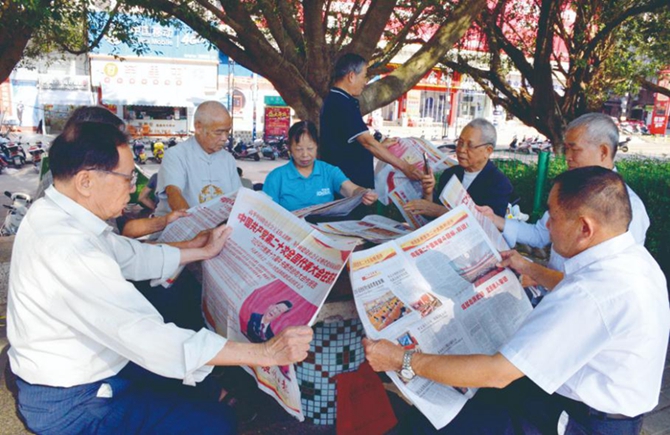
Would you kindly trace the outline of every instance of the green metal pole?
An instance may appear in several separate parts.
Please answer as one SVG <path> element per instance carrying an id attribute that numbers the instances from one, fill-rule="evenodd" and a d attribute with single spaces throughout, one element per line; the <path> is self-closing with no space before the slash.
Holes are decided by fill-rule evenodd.
<path id="1" fill-rule="evenodd" d="M 543 210 L 542 203 L 543 192 L 546 185 L 550 155 L 550 151 L 544 151 L 539 153 L 538 160 L 537 178 L 536 182 L 533 209 L 533 219 L 536 220 L 541 216 Z"/>

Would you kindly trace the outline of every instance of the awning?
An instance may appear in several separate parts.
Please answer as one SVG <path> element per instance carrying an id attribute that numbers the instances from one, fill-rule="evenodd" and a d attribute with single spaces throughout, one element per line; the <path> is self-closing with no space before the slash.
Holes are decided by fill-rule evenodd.
<path id="1" fill-rule="evenodd" d="M 73 105 L 77 106 L 90 105 L 94 102 L 93 94 L 87 91 L 75 90 L 71 91 L 65 90 L 40 90 L 38 95 L 39 105 Z"/>
<path id="2" fill-rule="evenodd" d="M 195 107 L 199 102 L 211 99 L 213 96 L 198 95 L 190 92 L 188 94 L 171 91 L 172 92 L 148 91 L 137 86 L 126 86 L 120 87 L 105 85 L 103 83 L 101 100 L 104 104 L 127 105 L 158 106 L 167 107 Z"/>

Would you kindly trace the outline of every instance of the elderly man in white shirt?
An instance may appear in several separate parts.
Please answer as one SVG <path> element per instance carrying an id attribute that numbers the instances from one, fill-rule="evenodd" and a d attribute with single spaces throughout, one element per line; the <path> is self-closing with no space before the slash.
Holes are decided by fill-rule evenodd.
<path id="1" fill-rule="evenodd" d="M 614 162 L 619 140 L 618 128 L 609 116 L 599 113 L 590 113 L 581 116 L 570 123 L 567 128 L 565 139 L 565 153 L 568 170 L 589 166 L 599 166 L 616 171 Z M 531 224 L 515 220 L 505 219 L 495 215 L 489 207 L 478 207 L 498 228 L 509 245 L 513 247 L 518 243 L 526 244 L 532 247 L 542 248 L 550 244 L 550 237 L 547 222 L 550 218 L 548 210 L 536 224 Z M 626 186 L 632 207 L 632 218 L 629 229 L 636 243 L 644 245 L 646 234 L 650 221 L 643 203 L 639 197 L 630 187 Z M 547 269 L 538 265 L 534 272 L 535 281 L 549 290 L 553 289 L 563 277 L 565 258 L 552 249 Z"/>
<path id="2" fill-rule="evenodd" d="M 566 434 L 637 434 L 641 430 L 643 414 L 653 409 L 658 402 L 670 326 L 670 312 L 665 278 L 659 266 L 643 246 L 638 243 L 628 229 L 632 213 L 625 184 L 619 175 L 605 168 L 594 166 L 567 171 L 557 177 L 549 197 L 549 230 L 556 252 L 565 258 L 565 278 L 531 313 L 510 340 L 495 355 L 433 355 L 407 352 L 401 347 L 388 341 L 364 341 L 366 356 L 376 371 L 401 370 L 407 376 L 418 376 L 448 385 L 462 387 L 483 387 L 454 420 L 438 434 L 508 433 L 519 430 L 525 433 L 556 433 L 559 417 L 563 411 L 569 415 Z M 530 262 L 513 251 L 507 251 L 500 266 L 509 266 L 521 273 L 527 273 Z M 426 420 L 412 424 L 417 433 L 436 433 Z"/>
<path id="3" fill-rule="evenodd" d="M 158 173 L 157 192 L 159 200 L 155 215 L 162 216 L 176 210 L 185 210 L 219 196 L 237 191 L 242 185 L 238 174 L 235 161 L 231 154 L 224 149 L 232 127 L 232 120 L 226 108 L 218 101 L 207 101 L 200 104 L 194 114 L 195 135 L 187 140 L 167 150 Z"/>
<path id="4" fill-rule="evenodd" d="M 163 377 L 179 379 L 189 386 L 202 381 L 216 365 L 285 365 L 306 358 L 312 332 L 306 327 L 287 329 L 268 342 L 260 344 L 235 343 L 205 329 L 197 332 L 166 324 L 153 306 L 127 281 L 169 277 L 180 264 L 211 258 L 220 252 L 231 231 L 223 226 L 175 246 L 145 244 L 114 234 L 104 221 L 119 215 L 126 204 L 135 182 L 133 158 L 126 135 L 113 126 L 97 123 L 83 123 L 54 141 L 50 151 L 51 169 L 55 180 L 43 199 L 36 202 L 25 217 L 15 241 L 10 273 L 7 324 L 10 366 L 17 377 L 19 409 L 28 427 L 39 434 L 90 433 L 189 433 L 208 434 L 235 433 L 235 420 L 229 409 L 216 402 L 197 402 L 185 398 L 186 394 L 162 394 L 124 375 L 126 368 L 138 366 Z"/>

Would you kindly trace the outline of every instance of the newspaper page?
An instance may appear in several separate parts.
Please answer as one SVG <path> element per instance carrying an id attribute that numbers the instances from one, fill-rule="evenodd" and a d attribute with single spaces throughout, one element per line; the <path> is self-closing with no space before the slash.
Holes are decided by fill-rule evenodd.
<path id="1" fill-rule="evenodd" d="M 308 216 L 330 216 L 334 217 L 339 216 L 345 216 L 355 209 L 362 201 L 365 191 L 347 198 L 344 198 L 326 203 L 318 204 L 293 211 L 294 215 L 302 218 Z"/>
<path id="2" fill-rule="evenodd" d="M 458 163 L 443 153 L 430 142 L 426 139 L 410 137 L 411 138 L 401 138 L 394 144 L 388 147 L 389 152 L 401 159 L 424 170 L 424 162 L 423 155 L 425 154 L 429 165 L 434 173 L 438 174 L 442 172 L 446 169 Z M 379 199 L 384 205 L 388 205 L 390 201 L 389 193 L 396 189 L 398 185 L 404 181 L 409 181 L 402 172 L 398 171 L 392 166 L 383 162 L 379 162 L 375 172 L 375 186 Z M 413 182 L 414 190 L 418 192 L 418 198 L 421 198 L 421 186 L 420 182 Z"/>
<path id="3" fill-rule="evenodd" d="M 404 180 L 399 183 L 393 191 L 389 192 L 388 196 L 411 228 L 416 229 L 425 225 L 428 221 L 428 219 L 422 215 L 410 213 L 405 210 L 404 207 L 409 201 L 422 198 L 422 191 L 420 185 L 417 191 L 415 182 L 405 178 Z"/>
<path id="4" fill-rule="evenodd" d="M 227 224 L 234 229 L 223 250 L 216 258 L 203 262 L 203 311 L 207 322 L 212 329 L 233 340 L 259 343 L 270 339 L 287 327 L 294 325 L 311 325 L 355 246 L 355 242 L 332 239 L 271 200 L 267 195 L 242 188 L 238 193 Z M 300 392 L 293 365 L 280 367 L 244 367 L 256 379 L 260 389 L 272 396 L 292 415 L 302 421 L 304 417 L 301 409 Z"/>
<path id="5" fill-rule="evenodd" d="M 380 216 L 371 215 L 365 217 L 359 221 L 346 221 L 323 223 L 318 224 L 317 228 L 322 231 L 331 234 L 361 238 L 377 244 L 392 240 L 410 232 L 409 228 L 399 222 Z"/>
<path id="6" fill-rule="evenodd" d="M 494 354 L 515 331 L 532 309 L 517 278 L 511 270 L 495 267 L 500 258 L 498 252 L 468 208 L 462 204 L 453 210 L 408 235 L 367 250 L 354 253 L 350 259 L 350 276 L 357 309 L 367 335 L 373 339 L 388 339 L 408 349 L 435 354 Z M 417 377 L 406 383 L 396 372 L 387 372 L 389 376 L 407 398 L 439 429 L 448 424 L 475 393 L 474 389 L 450 387 Z"/>
<path id="7" fill-rule="evenodd" d="M 452 176 L 440 194 L 439 198 L 443 205 L 448 209 L 452 209 L 461 204 L 466 205 L 473 214 L 488 236 L 494 243 L 498 252 L 511 249 L 502 236 L 501 232 L 497 228 L 486 216 L 476 210 L 474 201 L 462 184 L 456 176 Z"/>
<path id="8" fill-rule="evenodd" d="M 237 191 L 218 197 L 206 202 L 198 205 L 187 210 L 188 215 L 178 219 L 167 226 L 163 231 L 156 242 L 163 243 L 177 242 L 191 239 L 201 232 L 215 227 L 227 221 L 236 198 Z M 174 274 L 165 281 L 157 280 L 152 280 L 151 285 L 154 286 L 161 285 L 166 288 L 170 287 L 178 277 L 185 266 L 180 266 Z"/>

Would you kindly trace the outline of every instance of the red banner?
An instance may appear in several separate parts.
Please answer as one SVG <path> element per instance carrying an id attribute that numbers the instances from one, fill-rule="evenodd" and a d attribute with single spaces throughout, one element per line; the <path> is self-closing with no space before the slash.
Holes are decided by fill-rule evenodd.
<path id="1" fill-rule="evenodd" d="M 264 138 L 267 139 L 272 136 L 282 136 L 286 138 L 290 127 L 291 117 L 290 111 L 291 111 L 290 107 L 278 107 L 266 106 L 264 114 Z"/>
<path id="2" fill-rule="evenodd" d="M 670 99 L 666 96 L 662 94 L 656 93 L 654 106 L 650 128 L 649 129 L 651 134 L 655 134 L 664 135 L 667 127 L 670 107 Z M 659 75 L 658 86 L 667 87 L 670 85 L 670 70 L 663 70 Z"/>

